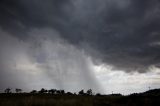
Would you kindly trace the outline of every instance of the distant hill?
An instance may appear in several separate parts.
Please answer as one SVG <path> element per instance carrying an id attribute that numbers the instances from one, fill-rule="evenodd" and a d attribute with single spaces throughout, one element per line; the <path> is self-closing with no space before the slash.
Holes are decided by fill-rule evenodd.
<path id="1" fill-rule="evenodd" d="M 128 96 L 153 96 L 160 97 L 160 89 L 154 89 L 141 93 L 134 93 Z"/>
<path id="2" fill-rule="evenodd" d="M 142 95 L 147 96 L 160 96 L 160 89 L 154 89 L 147 91 L 143 93 L 142 94 Z"/>

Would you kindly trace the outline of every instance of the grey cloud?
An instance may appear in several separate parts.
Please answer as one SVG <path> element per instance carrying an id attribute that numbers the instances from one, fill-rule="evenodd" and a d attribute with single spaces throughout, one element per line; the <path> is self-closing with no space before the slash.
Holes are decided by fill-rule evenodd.
<path id="1" fill-rule="evenodd" d="M 0 13 L 2 17 L 0 22 L 3 29 L 8 31 L 12 33 L 19 38 L 24 39 L 28 35 L 26 34 L 29 29 L 35 28 L 39 28 L 50 27 L 60 33 L 60 37 L 64 39 L 70 43 L 85 51 L 87 54 L 92 56 L 93 60 L 99 60 L 104 63 L 108 64 L 112 66 L 116 69 L 123 70 L 127 72 L 131 71 L 136 70 L 140 72 L 144 72 L 148 70 L 150 66 L 153 66 L 159 64 L 159 54 L 160 50 L 159 45 L 152 45 L 159 43 L 160 25 L 160 18 L 159 14 L 160 10 L 160 4 L 159 0 L 121 0 L 123 1 L 115 0 L 53 0 L 49 0 L 45 1 L 39 0 L 30 0 L 26 1 L 22 0 L 14 1 L 5 0 L 1 0 L 0 4 L 1 8 Z"/>
<path id="2" fill-rule="evenodd" d="M 80 50 L 79 50 L 74 46 L 69 44 L 60 38 L 57 32 L 52 29 L 46 29 L 33 29 L 28 32 L 29 37 L 31 38 L 24 41 L 19 39 L 8 33 L 0 29 L 0 34 L 3 39 L 0 39 L 0 49 L 1 47 L 0 56 L 0 60 L 1 58 L 0 65 L 1 69 L 0 80 L 0 86 L 1 86 L 0 90 L 8 87 L 15 88 L 21 88 L 24 90 L 28 90 L 44 88 L 50 89 L 51 88 L 64 89 L 67 91 L 77 91 L 83 89 L 87 89 L 91 88 L 95 91 L 101 91 L 101 88 L 96 79 L 94 74 L 91 70 L 90 63 L 91 62 L 85 54 Z M 49 36 L 55 35 L 53 38 Z M 37 33 L 39 36 L 37 37 Z"/>

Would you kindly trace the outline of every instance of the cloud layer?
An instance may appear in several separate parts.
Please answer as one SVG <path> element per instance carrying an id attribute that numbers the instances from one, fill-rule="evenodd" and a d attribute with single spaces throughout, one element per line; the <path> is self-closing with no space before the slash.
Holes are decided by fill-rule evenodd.
<path id="1" fill-rule="evenodd" d="M 92 56 L 92 58 L 113 66 L 113 68 L 127 71 L 131 71 L 136 70 L 140 72 L 144 72 L 151 66 L 155 66 L 159 67 L 160 57 L 159 37 L 160 31 L 159 29 L 160 25 L 160 4 L 159 0 L 140 0 L 142 1 L 136 0 L 97 0 L 46 0 L 48 1 L 40 0 L 16 0 L 18 1 L 10 0 L 1 0 L 0 5 L 0 13 L 1 15 L 0 24 L 3 29 L 11 33 L 20 39 L 27 39 L 29 35 L 26 34 L 29 29 L 36 28 L 41 28 L 50 27 L 60 33 L 60 36 L 68 42 L 80 48 L 85 50 L 85 52 Z"/>
<path id="2" fill-rule="evenodd" d="M 140 77 L 147 78 L 145 83 L 138 85 L 142 87 L 150 85 L 155 76 L 159 76 L 158 72 L 148 72 L 150 71 L 159 70 L 160 64 L 160 0 L 15 0 L 0 0 L 0 68 L 1 66 L 0 75 L 0 84 L 1 88 L 5 88 L 9 86 L 23 88 L 34 89 L 38 89 L 43 87 L 48 88 L 53 88 L 69 90 L 73 91 L 83 89 L 87 89 L 91 88 L 97 91 L 102 91 L 101 84 L 106 87 L 107 85 L 117 88 L 116 83 L 123 88 L 127 87 L 124 80 L 130 81 L 128 79 L 139 79 L 143 82 L 144 80 Z M 94 68 L 102 65 L 110 67 L 105 69 L 105 72 L 99 72 L 99 69 Z M 149 80 L 148 73 L 151 75 L 154 74 L 151 81 Z M 135 85 L 137 80 L 130 83 L 131 82 L 126 82 L 131 84 L 134 83 Z M 153 81 L 153 86 L 156 86 L 155 82 L 160 80 Z M 116 82 L 121 79 L 124 83 Z M 112 81 L 111 77 L 116 80 L 116 81 Z M 133 86 L 129 88 L 134 88 Z"/>

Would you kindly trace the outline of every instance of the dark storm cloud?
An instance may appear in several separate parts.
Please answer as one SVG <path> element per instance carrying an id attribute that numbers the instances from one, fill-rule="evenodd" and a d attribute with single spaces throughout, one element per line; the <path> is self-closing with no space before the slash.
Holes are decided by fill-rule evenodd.
<path id="1" fill-rule="evenodd" d="M 159 44 L 160 36 L 160 1 L 158 0 L 26 0 L 0 0 L 0 24 L 3 29 L 13 34 L 19 38 L 26 38 L 26 34 L 28 30 L 34 28 L 38 28 L 51 27 L 59 32 L 61 37 L 66 40 L 70 43 L 75 45 L 80 48 L 85 50 L 85 52 L 93 57 L 93 60 L 100 60 L 100 61 L 110 65 L 117 69 L 121 69 L 126 71 L 137 70 L 140 72 L 144 72 L 151 66 L 159 66 L 160 58 L 160 42 Z"/>
<path id="2" fill-rule="evenodd" d="M 48 1 L 40 0 L 18 0 L 17 1 L 11 0 L 1 0 L 0 3 L 0 15 L 1 21 L 0 23 L 2 27 L 8 30 L 17 36 L 17 32 L 18 34 L 18 35 L 23 37 L 25 36 L 20 33 L 25 33 L 26 30 L 31 28 L 34 27 L 35 27 L 56 26 L 58 27 L 61 23 L 65 14 L 63 7 L 63 4 L 67 2 L 68 3 L 66 0 L 46 0 Z"/>

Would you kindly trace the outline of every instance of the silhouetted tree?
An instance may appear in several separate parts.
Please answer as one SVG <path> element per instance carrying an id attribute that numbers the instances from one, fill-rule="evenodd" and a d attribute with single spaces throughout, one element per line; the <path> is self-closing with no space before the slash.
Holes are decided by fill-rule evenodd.
<path id="1" fill-rule="evenodd" d="M 7 93 L 11 93 L 11 88 L 6 88 L 4 92 Z"/>
<path id="2" fill-rule="evenodd" d="M 84 91 L 85 90 L 81 90 L 81 92 L 80 90 L 78 94 L 80 95 L 84 95 L 85 94 Z"/>
<path id="3" fill-rule="evenodd" d="M 60 94 L 63 94 L 61 95 L 65 94 L 65 91 L 64 90 L 60 90 Z"/>
<path id="4" fill-rule="evenodd" d="M 56 90 L 56 94 L 60 94 L 60 90 Z"/>
<path id="5" fill-rule="evenodd" d="M 33 90 L 29 93 L 37 93 L 37 90 Z"/>
<path id="6" fill-rule="evenodd" d="M 68 95 L 73 95 L 73 93 L 69 92 L 65 93 Z"/>
<path id="7" fill-rule="evenodd" d="M 88 90 L 87 90 L 86 94 L 88 95 L 92 95 L 92 90 L 90 89 Z"/>
<path id="8" fill-rule="evenodd" d="M 47 90 L 43 88 L 38 92 L 41 93 L 47 93 Z"/>
<path id="9" fill-rule="evenodd" d="M 19 89 L 17 88 L 15 89 L 16 93 L 21 93 L 22 91 L 22 89 Z"/>
<path id="10" fill-rule="evenodd" d="M 48 93 L 55 94 L 56 93 L 56 89 L 52 89 L 48 90 Z"/>
<path id="11" fill-rule="evenodd" d="M 101 94 L 99 93 L 97 93 L 96 96 L 101 96 Z"/>

